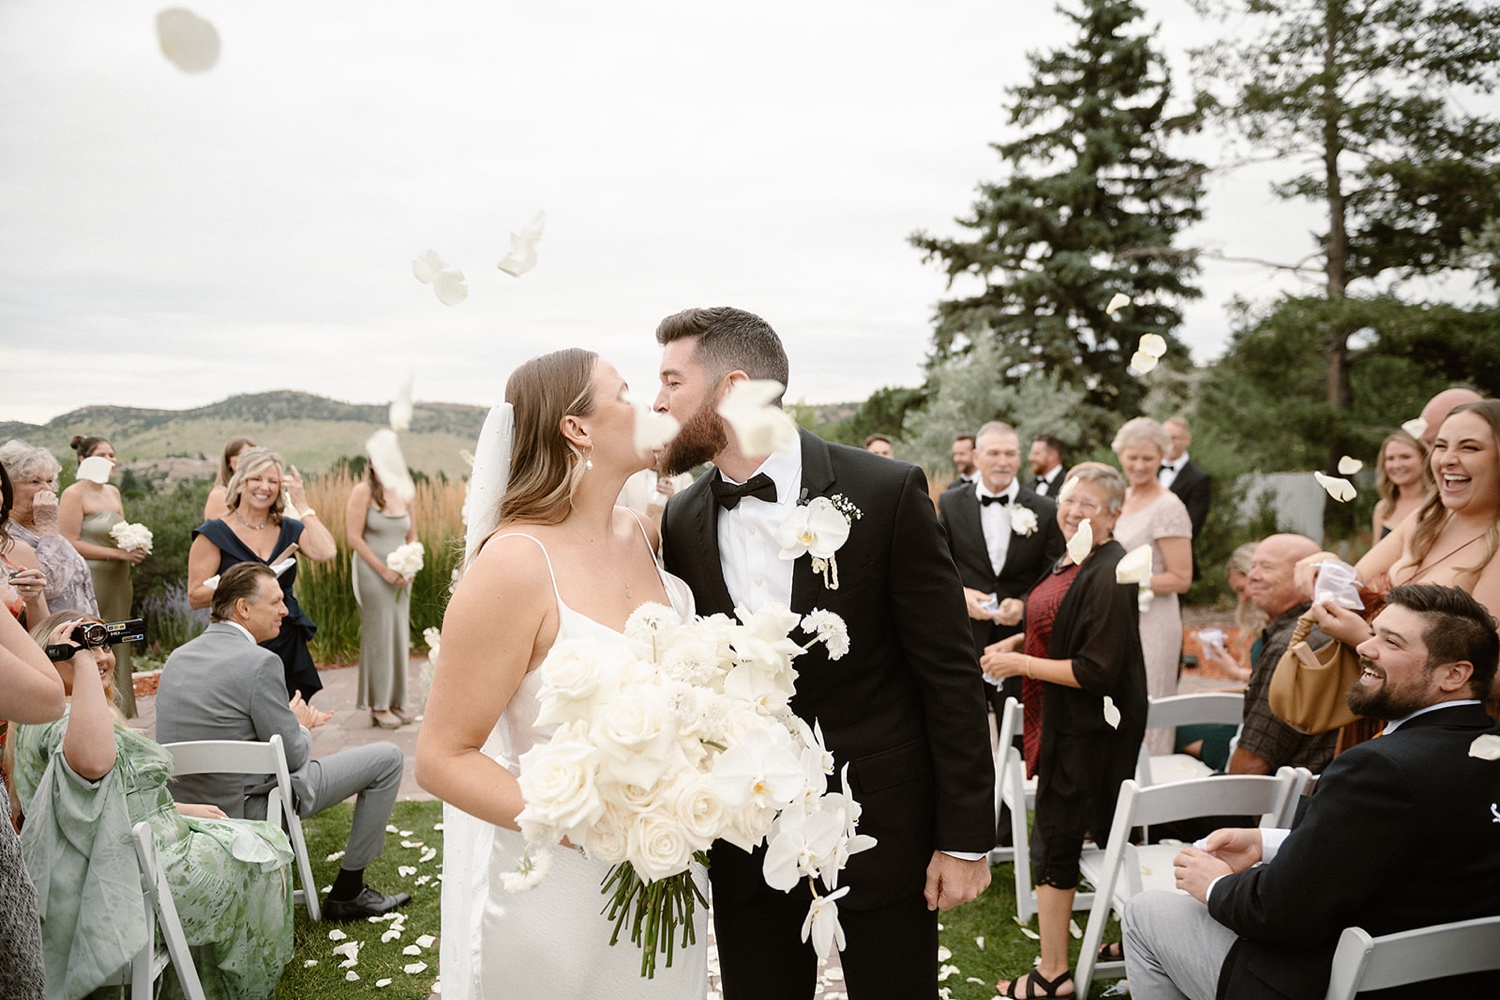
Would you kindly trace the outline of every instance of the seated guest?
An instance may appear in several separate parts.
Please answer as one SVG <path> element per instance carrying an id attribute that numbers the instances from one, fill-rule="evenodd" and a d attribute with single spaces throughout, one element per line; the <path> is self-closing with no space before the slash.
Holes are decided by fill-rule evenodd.
<path id="1" fill-rule="evenodd" d="M 1335 945 L 1343 929 L 1356 924 L 1375 936 L 1436 924 L 1500 914 L 1500 851 L 1495 850 L 1495 802 L 1500 799 L 1500 764 L 1469 754 L 1477 737 L 1500 738 L 1500 731 L 1477 701 L 1490 689 L 1500 647 L 1494 618 L 1470 596 L 1455 587 L 1411 585 L 1392 589 L 1370 635 L 1357 647 L 1366 670 L 1345 696 L 1351 710 L 1386 722 L 1383 737 L 1355 746 L 1334 760 L 1320 780 L 1301 821 L 1292 830 L 1220 829 L 1207 838 L 1206 849 L 1185 848 L 1174 861 L 1176 886 L 1188 894 L 1152 890 L 1133 897 L 1124 911 L 1125 956 L 1132 995 L 1150 998 L 1321 998 L 1327 988 Z M 1500 995 L 1500 973 L 1426 982 L 1377 994 L 1389 998 L 1492 998 Z"/>
<path id="2" fill-rule="evenodd" d="M 1226 568 L 1226 581 L 1237 596 L 1235 615 L 1236 637 L 1230 646 L 1201 641 L 1202 662 L 1213 666 L 1229 678 L 1240 681 L 1248 681 L 1251 675 L 1251 650 L 1255 641 L 1267 623 L 1267 616 L 1248 599 L 1248 580 L 1257 543 L 1247 543 L 1234 549 Z M 1176 751 L 1198 758 L 1218 773 L 1227 767 L 1231 742 L 1239 726 L 1205 723 L 1177 727 L 1176 735 Z"/>
<path id="3" fill-rule="evenodd" d="M 1319 549 L 1311 539 L 1291 533 L 1270 536 L 1257 546 L 1246 585 L 1249 600 L 1271 620 L 1253 649 L 1252 671 L 1245 693 L 1244 720 L 1238 744 L 1229 761 L 1228 774 L 1273 774 L 1282 766 L 1303 766 L 1319 774 L 1333 758 L 1338 736 L 1337 730 L 1315 735 L 1301 734 L 1272 713 L 1268 700 L 1271 679 L 1278 661 L 1287 649 L 1298 618 L 1311 605 L 1296 588 L 1294 573 L 1297 561 Z M 1309 646 L 1317 650 L 1328 640 L 1316 630 L 1308 636 Z"/>
<path id="4" fill-rule="evenodd" d="M 156 701 L 157 735 L 164 742 L 207 740 L 268 741 L 274 733 L 282 736 L 299 815 L 307 818 L 356 794 L 355 811 L 342 865 L 323 908 L 326 919 L 344 921 L 383 914 L 411 901 L 408 893 L 386 895 L 363 883 L 363 869 L 383 852 L 387 824 L 399 790 L 404 756 L 394 744 L 382 742 L 345 750 L 320 759 L 309 758 L 310 730 L 331 717 L 308 706 L 298 693 L 288 703 L 280 659 L 257 643 L 278 634 L 287 611 L 276 574 L 263 564 L 246 562 L 227 569 L 214 592 L 210 625 L 204 633 L 175 650 L 163 666 Z M 247 780 L 234 775 L 204 774 L 174 779 L 172 793 L 178 798 L 212 803 L 229 816 L 265 816 L 267 793 L 276 779 L 269 775 Z"/>
<path id="5" fill-rule="evenodd" d="M 59 531 L 58 475 L 62 466 L 49 451 L 13 439 L 0 446 L 0 460 L 10 479 L 14 496 L 7 532 L 9 536 L 26 544 L 34 552 L 45 580 L 44 596 L 48 609 L 74 609 L 91 615 L 99 613 L 90 571 L 85 560 Z"/>
<path id="6" fill-rule="evenodd" d="M 114 657 L 110 645 L 92 648 L 74 638 L 78 625 L 100 620 L 74 611 L 54 612 L 35 627 L 31 637 L 46 650 L 70 699 L 69 711 L 56 723 L 17 726 L 11 738 L 14 783 L 25 818 L 22 840 L 27 867 L 37 887 L 48 998 L 81 998 L 125 966 L 147 943 L 139 865 L 131 841 L 131 827 L 144 819 L 150 825 L 171 892 L 207 996 L 227 1000 L 270 997 L 293 954 L 290 866 L 293 856 L 284 832 L 268 823 L 228 819 L 212 805 L 175 804 L 166 787 L 173 759 L 160 745 L 124 726 L 114 705 Z"/>
<path id="7" fill-rule="evenodd" d="M 892 439 L 885 434 L 875 433 L 866 437 L 864 444 L 864 450 L 888 458 L 895 458 Z"/>

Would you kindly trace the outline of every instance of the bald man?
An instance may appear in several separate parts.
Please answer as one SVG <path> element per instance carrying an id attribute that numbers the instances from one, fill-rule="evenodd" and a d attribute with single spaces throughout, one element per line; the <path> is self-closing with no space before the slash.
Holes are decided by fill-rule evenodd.
<path id="1" fill-rule="evenodd" d="M 1421 436 L 1430 451 L 1442 423 L 1456 406 L 1482 401 L 1483 397 L 1475 391 L 1463 388 L 1455 387 L 1438 392 L 1422 409 L 1420 417 L 1425 423 L 1425 430 Z"/>

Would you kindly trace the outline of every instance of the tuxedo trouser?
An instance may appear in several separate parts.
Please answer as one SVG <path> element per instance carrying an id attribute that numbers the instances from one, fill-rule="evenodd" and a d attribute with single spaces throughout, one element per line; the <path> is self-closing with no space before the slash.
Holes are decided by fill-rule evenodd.
<path id="1" fill-rule="evenodd" d="M 714 916 L 724 1000 L 812 1000 L 817 978 L 817 958 L 811 944 L 800 941 L 801 928 L 807 914 L 808 896 L 804 889 L 787 894 L 760 895 L 753 904 L 715 902 Z M 916 895 L 877 908 L 857 910 L 840 907 L 839 918 L 848 942 L 839 959 L 849 1000 L 934 1000 L 937 993 L 938 913 L 928 910 L 924 896 Z"/>
<path id="2" fill-rule="evenodd" d="M 1188 895 L 1157 890 L 1139 893 L 1128 901 L 1124 914 L 1123 948 L 1132 995 L 1151 1000 L 1215 1000 L 1221 969 L 1238 935 L 1211 917 L 1206 906 Z"/>
<path id="3" fill-rule="evenodd" d="M 404 762 L 402 751 L 392 743 L 374 743 L 310 760 L 303 771 L 297 806 L 299 815 L 306 818 L 345 800 L 352 795 L 357 796 L 351 828 L 341 866 L 350 870 L 362 870 L 383 852 L 387 825 L 399 792 Z"/>

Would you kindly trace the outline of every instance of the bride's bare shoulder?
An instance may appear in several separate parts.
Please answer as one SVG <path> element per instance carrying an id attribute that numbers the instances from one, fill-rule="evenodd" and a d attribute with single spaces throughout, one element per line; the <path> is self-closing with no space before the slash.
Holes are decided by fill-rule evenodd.
<path id="1" fill-rule="evenodd" d="M 549 598 L 551 589 L 551 574 L 543 540 L 530 531 L 522 533 L 506 533 L 490 538 L 469 565 L 455 593 L 455 599 L 462 590 L 477 590 L 489 594 L 505 596 L 528 594 L 544 585 Z"/>

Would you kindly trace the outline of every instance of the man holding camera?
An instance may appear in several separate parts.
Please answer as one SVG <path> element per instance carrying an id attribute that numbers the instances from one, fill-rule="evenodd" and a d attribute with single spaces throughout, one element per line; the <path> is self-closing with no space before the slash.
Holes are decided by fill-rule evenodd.
<path id="1" fill-rule="evenodd" d="M 172 653 L 163 668 L 156 698 L 157 738 L 162 743 L 201 740 L 268 741 L 274 733 L 282 736 L 299 815 L 305 818 L 357 794 L 356 805 L 343 863 L 322 910 L 328 920 L 345 921 L 377 916 L 410 902 L 409 893 L 386 895 L 363 883 L 363 869 L 383 852 L 386 827 L 398 793 L 404 761 L 400 749 L 387 741 L 350 749 L 319 759 L 309 758 L 310 730 L 330 717 L 306 704 L 299 693 L 287 702 L 283 667 L 279 657 L 256 644 L 278 634 L 287 611 L 275 573 L 263 564 L 245 562 L 224 571 L 213 596 L 209 629 Z M 204 774 L 173 779 L 170 787 L 176 800 L 212 803 L 234 818 L 265 818 L 267 791 L 275 785 L 272 775 L 246 780 L 230 775 Z"/>

